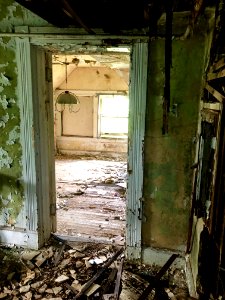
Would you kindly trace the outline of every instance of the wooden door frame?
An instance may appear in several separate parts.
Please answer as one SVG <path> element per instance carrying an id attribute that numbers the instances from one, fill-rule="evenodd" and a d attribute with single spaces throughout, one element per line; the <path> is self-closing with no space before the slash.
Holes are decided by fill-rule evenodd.
<path id="1" fill-rule="evenodd" d="M 52 229 L 52 225 L 54 221 L 46 223 L 46 218 L 43 218 L 43 214 L 47 208 L 48 215 L 50 211 L 50 205 L 54 205 L 56 199 L 48 200 L 47 203 L 38 191 L 43 190 L 42 181 L 38 180 L 38 167 L 41 157 L 37 152 L 41 147 L 34 148 L 34 141 L 33 132 L 38 130 L 38 124 L 35 120 L 33 112 L 34 111 L 35 95 L 33 89 L 37 88 L 34 83 L 35 77 L 30 75 L 36 72 L 32 60 L 32 45 L 37 45 L 46 51 L 49 40 L 45 39 L 41 43 L 40 36 L 38 40 L 26 38 L 17 38 L 17 56 L 19 77 L 23 73 L 25 77 L 21 77 L 20 83 L 19 96 L 21 100 L 21 141 L 23 152 L 23 178 L 25 183 L 29 181 L 28 178 L 32 178 L 33 185 L 24 184 L 26 213 L 29 213 L 28 220 L 33 218 L 33 222 L 28 221 L 26 230 L 33 233 L 36 240 L 29 243 L 29 247 L 34 248 L 40 247 L 46 239 Z M 127 255 L 129 259 L 141 259 L 141 236 L 142 214 L 143 186 L 143 166 L 145 122 L 145 114 L 147 94 L 147 73 L 148 51 L 148 42 L 137 40 L 131 41 L 129 37 L 129 44 L 132 49 L 131 57 L 130 94 L 129 137 L 128 150 L 128 192 L 126 237 Z M 72 41 L 76 45 L 82 42 Z M 39 110 L 34 113 L 39 115 Z M 30 124 L 29 129 L 25 124 Z M 57 39 L 53 42 L 57 44 Z M 97 40 L 97 44 L 102 42 Z M 66 39 L 62 42 L 67 43 Z M 40 64 L 37 60 L 36 65 Z M 46 230 L 47 235 L 43 234 Z M 48 142 L 43 140 L 43 143 Z"/>

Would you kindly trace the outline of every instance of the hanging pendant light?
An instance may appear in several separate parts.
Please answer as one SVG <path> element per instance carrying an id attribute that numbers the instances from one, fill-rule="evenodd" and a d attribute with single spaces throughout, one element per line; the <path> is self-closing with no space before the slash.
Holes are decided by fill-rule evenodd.
<path id="1" fill-rule="evenodd" d="M 59 94 L 56 100 L 56 110 L 60 112 L 64 111 L 65 109 L 65 105 L 69 105 L 69 111 L 74 113 L 79 111 L 80 107 L 80 102 L 77 96 L 73 93 L 68 90 L 67 90 L 66 90 Z M 69 64 L 67 61 L 67 57 L 64 63 L 65 65 L 65 66 L 66 88 L 67 89 L 67 65 Z M 61 107 L 61 109 L 58 108 L 58 105 L 62 106 Z"/>

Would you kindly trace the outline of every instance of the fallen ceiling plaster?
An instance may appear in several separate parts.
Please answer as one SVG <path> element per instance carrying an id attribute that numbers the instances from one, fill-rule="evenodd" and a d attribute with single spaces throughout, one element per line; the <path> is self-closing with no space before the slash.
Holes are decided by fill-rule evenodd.
<path id="1" fill-rule="evenodd" d="M 172 265 L 163 269 L 154 265 L 150 266 L 140 264 L 136 265 L 130 263 L 124 260 L 124 249 L 118 246 L 88 243 L 73 243 L 61 240 L 57 236 L 53 235 L 48 244 L 40 250 L 36 251 L 13 248 L 14 249 L 0 248 L 0 263 L 1 267 L 0 280 L 0 299 L 11 299 L 16 300 L 25 299 L 49 299 L 53 300 L 70 299 L 82 299 L 97 300 L 108 299 L 117 293 L 118 297 L 112 297 L 116 300 L 136 300 L 141 299 L 141 295 L 150 287 L 152 282 L 158 278 L 157 284 L 156 288 L 152 289 L 148 297 L 143 299 L 153 299 L 157 300 L 170 299 L 194 299 L 189 297 L 186 283 L 184 270 L 180 270 Z M 159 277 L 160 273 L 165 275 Z"/>

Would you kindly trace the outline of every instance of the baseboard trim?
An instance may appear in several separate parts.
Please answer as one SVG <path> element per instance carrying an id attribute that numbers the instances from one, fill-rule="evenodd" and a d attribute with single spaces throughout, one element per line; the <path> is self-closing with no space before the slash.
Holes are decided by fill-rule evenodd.
<path id="1" fill-rule="evenodd" d="M 145 264 L 150 264 L 150 265 L 154 264 L 162 267 L 172 254 L 176 253 L 180 254 L 180 257 L 179 257 L 175 260 L 173 264 L 176 268 L 181 269 L 185 269 L 185 260 L 184 253 L 180 251 L 173 251 L 161 249 L 154 248 L 148 247 L 142 250 L 142 262 Z"/>
<path id="2" fill-rule="evenodd" d="M 13 230 L 5 228 L 0 229 L 0 244 L 4 245 L 13 246 L 15 245 L 18 246 L 31 249 L 38 249 L 39 247 L 38 234 L 37 232 L 29 232 L 25 231 L 22 229 L 13 229 Z"/>

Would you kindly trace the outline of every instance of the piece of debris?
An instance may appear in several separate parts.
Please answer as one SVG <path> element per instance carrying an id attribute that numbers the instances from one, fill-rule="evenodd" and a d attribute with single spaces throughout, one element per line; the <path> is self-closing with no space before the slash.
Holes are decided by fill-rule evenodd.
<path id="1" fill-rule="evenodd" d="M 60 275 L 59 277 L 55 279 L 55 282 L 61 283 L 66 281 L 70 278 L 68 276 L 64 275 Z"/>
<path id="2" fill-rule="evenodd" d="M 98 272 L 83 286 L 81 290 L 75 297 L 75 299 L 81 298 L 79 297 L 84 294 L 89 288 L 102 274 L 117 258 L 123 251 L 122 247 L 117 253 L 112 256 Z"/>
<path id="3" fill-rule="evenodd" d="M 132 265 L 125 260 L 122 247 L 111 245 L 62 241 L 61 237 L 54 236 L 49 244 L 42 248 L 37 255 L 30 256 L 28 260 L 21 259 L 21 249 L 15 249 L 15 259 L 11 262 L 12 266 L 7 263 L 9 262 L 7 251 L 11 255 L 11 249 L 4 252 L 3 258 L 0 262 L 1 273 L 5 274 L 0 280 L 0 299 L 12 300 L 45 299 L 61 299 L 65 300 L 78 299 L 102 300 L 104 299 L 137 300 L 152 281 L 154 287 L 145 299 L 152 300 L 156 296 L 163 295 L 174 300 L 182 298 L 178 295 L 186 295 L 188 300 L 188 293 L 184 271 L 171 267 L 162 277 L 155 281 L 160 272 L 160 268 L 156 266 Z M 36 262 L 45 257 L 45 261 L 37 268 Z M 27 268 L 27 261 L 35 266 L 32 270 Z M 13 268 L 15 262 L 19 262 L 22 267 Z M 93 264 L 89 263 L 92 260 L 96 262 Z M 5 263 L 6 263 L 8 274 L 5 269 Z M 54 265 L 57 257 L 58 263 Z M 158 286 L 154 282 L 159 282 Z"/>
<path id="4" fill-rule="evenodd" d="M 25 293 L 29 291 L 30 289 L 30 285 L 24 285 L 26 286 L 21 286 L 19 290 L 20 293 Z"/>
<path id="5" fill-rule="evenodd" d="M 156 275 L 154 279 L 154 282 L 149 284 L 149 286 L 145 289 L 143 293 L 138 299 L 139 300 L 145 300 L 152 290 L 157 284 L 160 278 L 163 276 L 170 266 L 179 255 L 177 254 L 173 254 L 168 260 L 165 264 Z"/>
<path id="6" fill-rule="evenodd" d="M 27 251 L 23 251 L 21 255 L 21 259 L 28 261 L 32 260 L 32 259 L 40 254 L 40 251 L 29 251 L 25 250 Z"/>

